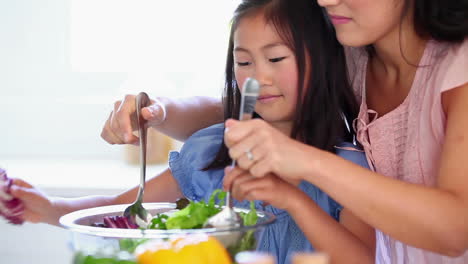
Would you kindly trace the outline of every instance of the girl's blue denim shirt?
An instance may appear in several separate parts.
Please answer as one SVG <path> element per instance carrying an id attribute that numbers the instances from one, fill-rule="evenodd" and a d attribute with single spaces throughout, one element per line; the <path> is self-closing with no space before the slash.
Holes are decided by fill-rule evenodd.
<path id="1" fill-rule="evenodd" d="M 215 189 L 222 189 L 224 168 L 205 171 L 201 170 L 213 160 L 223 142 L 224 124 L 218 124 L 195 132 L 184 144 L 180 152 L 174 151 L 170 153 L 169 163 L 172 173 L 184 195 L 189 199 L 194 201 L 207 200 Z M 278 264 L 289 263 L 293 252 L 313 251 L 313 247 L 292 218 L 286 211 L 275 208 L 269 205 L 264 207 L 260 201 L 255 201 L 256 209 L 270 212 L 276 216 L 276 220 L 265 228 L 259 237 L 257 250 L 267 252 L 275 256 Z M 326 212 L 339 222 L 339 216 L 342 206 L 313 184 L 304 181 L 298 186 Z M 336 154 L 355 163 L 368 168 L 367 162 L 364 152 L 357 150 L 353 143 L 343 142 L 336 146 Z M 249 208 L 249 201 L 240 202 L 234 200 L 234 207 Z"/>

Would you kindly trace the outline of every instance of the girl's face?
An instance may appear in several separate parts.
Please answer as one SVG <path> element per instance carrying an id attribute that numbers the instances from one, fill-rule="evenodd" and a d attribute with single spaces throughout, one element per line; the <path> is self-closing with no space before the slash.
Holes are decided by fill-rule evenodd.
<path id="1" fill-rule="evenodd" d="M 404 4 L 405 0 L 317 0 L 319 5 L 325 8 L 331 21 L 335 27 L 338 40 L 344 45 L 351 46 L 363 46 L 373 44 L 392 34 L 399 34 L 399 27 L 402 16 Z"/>
<path id="2" fill-rule="evenodd" d="M 291 50 L 280 37 L 273 26 L 266 23 L 262 14 L 256 14 L 243 17 L 234 33 L 233 39 L 234 43 L 234 66 L 236 81 L 241 89 L 247 77 L 254 77 L 260 83 L 261 87 L 255 110 L 264 120 L 272 124 L 277 123 L 289 122 L 293 121 L 296 106 L 298 87 L 297 88 L 298 74 L 295 54 Z"/>

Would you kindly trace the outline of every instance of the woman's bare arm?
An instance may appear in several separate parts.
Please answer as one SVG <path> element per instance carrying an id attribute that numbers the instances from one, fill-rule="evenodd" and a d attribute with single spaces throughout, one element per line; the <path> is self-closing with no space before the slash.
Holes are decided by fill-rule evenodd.
<path id="1" fill-rule="evenodd" d="M 311 182 L 328 194 L 358 217 L 377 229 L 406 244 L 450 256 L 458 256 L 465 253 L 468 248 L 468 164 L 466 157 L 468 150 L 468 117 L 468 84 L 442 93 L 442 100 L 447 118 L 444 141 L 440 160 L 437 165 L 437 178 L 434 186 L 426 186 L 389 178 L 369 170 L 344 159 L 336 155 L 295 141 L 266 126 L 261 120 L 251 120 L 242 122 L 228 121 L 229 130 L 225 135 L 225 142 L 229 148 L 231 157 L 237 160 L 237 166 L 249 171 L 254 177 L 266 177 L 269 173 L 273 173 L 286 180 L 305 180 Z M 254 161 L 249 160 L 244 153 L 247 148 L 255 157 Z M 433 141 L 426 144 L 438 144 Z"/>
<path id="2" fill-rule="evenodd" d="M 318 155 L 309 153 L 310 157 L 314 157 L 314 161 L 309 164 L 313 173 L 309 173 L 305 178 L 314 183 L 359 217 L 371 225 L 397 239 L 410 245 L 426 249 L 450 256 L 458 256 L 464 253 L 468 248 L 468 163 L 465 156 L 468 151 L 468 119 L 465 115 L 468 111 L 468 83 L 463 86 L 443 93 L 443 102 L 446 106 L 447 120 L 445 140 L 441 154 L 436 185 L 431 187 L 419 185 L 392 179 L 362 168 L 333 155 L 324 152 Z"/>
<path id="3" fill-rule="evenodd" d="M 223 112 L 221 100 L 219 98 L 205 97 L 191 97 L 189 98 L 180 99 L 163 98 L 159 98 L 162 103 L 166 106 L 167 116 L 165 121 L 159 125 L 153 126 L 157 130 L 177 140 L 184 141 L 195 132 L 201 129 L 217 123 L 223 122 Z"/>

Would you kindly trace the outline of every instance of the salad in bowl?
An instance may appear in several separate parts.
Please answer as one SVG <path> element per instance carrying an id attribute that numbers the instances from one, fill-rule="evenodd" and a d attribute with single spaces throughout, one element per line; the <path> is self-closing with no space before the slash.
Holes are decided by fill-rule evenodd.
<path id="1" fill-rule="evenodd" d="M 145 203 L 144 207 L 154 216 L 147 227 L 143 228 L 132 225 L 122 216 L 125 209 L 128 205 L 117 205 L 98 207 L 76 211 L 59 218 L 61 225 L 71 231 L 72 237 L 71 244 L 75 253 L 74 264 L 110 264 L 114 263 L 133 264 L 170 263 L 159 260 L 152 262 L 148 260 L 172 256 L 173 260 L 178 259 L 177 254 L 185 256 L 192 254 L 191 258 L 202 257 L 205 251 L 212 252 L 215 247 L 219 252 L 224 251 L 231 261 L 238 252 L 256 249 L 256 242 L 264 227 L 274 221 L 275 217 L 270 213 L 256 210 L 252 202 L 250 208 L 233 208 L 241 216 L 243 223 L 241 227 L 221 228 L 203 228 L 204 222 L 209 218 L 222 210 L 225 193 L 220 190 L 216 190 L 207 202 L 203 201 L 197 202 L 185 200 L 180 200 L 176 203 Z M 211 254 L 219 257 L 213 262 L 205 260 L 199 263 L 230 263 L 221 261 L 223 253 Z M 181 260 L 177 263 L 185 263 Z M 197 263 L 192 261 L 187 263 Z"/>

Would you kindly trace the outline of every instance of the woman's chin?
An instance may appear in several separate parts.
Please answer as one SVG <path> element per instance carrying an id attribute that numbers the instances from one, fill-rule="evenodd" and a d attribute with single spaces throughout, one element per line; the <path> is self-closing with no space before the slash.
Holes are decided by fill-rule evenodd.
<path id="1" fill-rule="evenodd" d="M 359 34 L 353 34 L 350 32 L 345 32 L 347 33 L 337 31 L 336 35 L 338 40 L 342 45 L 352 47 L 360 47 L 365 46 L 370 44 L 368 43 L 372 43 L 372 41 L 367 41 L 359 36 Z"/>

